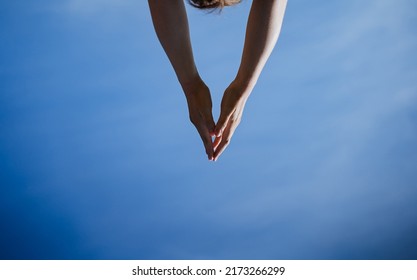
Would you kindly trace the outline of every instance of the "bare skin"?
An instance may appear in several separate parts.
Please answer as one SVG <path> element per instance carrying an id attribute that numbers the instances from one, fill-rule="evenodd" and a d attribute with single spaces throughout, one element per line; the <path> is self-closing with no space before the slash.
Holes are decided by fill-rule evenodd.
<path id="1" fill-rule="evenodd" d="M 232 137 L 241 120 L 243 111 L 247 100 L 251 93 L 277 41 L 281 28 L 287 1 L 283 0 L 253 0 L 247 24 L 245 42 L 240 67 L 235 78 L 225 91 L 222 100 L 220 117 L 215 125 L 212 114 L 212 103 L 209 89 L 202 80 L 197 70 L 194 60 L 189 33 L 188 21 L 183 0 L 148 0 L 154 26 L 158 37 L 175 71 L 186 97 L 188 106 L 190 119 L 199 133 L 205 148 L 209 160 L 217 160 L 229 144 Z M 211 139 L 215 136 L 214 143 Z"/>

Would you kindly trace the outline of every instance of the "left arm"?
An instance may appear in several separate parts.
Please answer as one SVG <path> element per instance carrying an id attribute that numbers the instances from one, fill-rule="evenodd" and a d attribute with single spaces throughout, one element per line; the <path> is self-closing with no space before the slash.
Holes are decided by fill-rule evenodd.
<path id="1" fill-rule="evenodd" d="M 190 38 L 188 20 L 185 7 L 183 0 L 148 0 L 150 10 L 155 30 L 158 38 L 174 69 L 178 79 L 186 96 L 188 107 L 190 120 L 196 128 L 203 142 L 209 160 L 213 159 L 214 152 L 213 148 L 212 137 L 215 125 L 212 115 L 212 102 L 209 89 L 201 78 L 197 70 L 194 60 Z"/>

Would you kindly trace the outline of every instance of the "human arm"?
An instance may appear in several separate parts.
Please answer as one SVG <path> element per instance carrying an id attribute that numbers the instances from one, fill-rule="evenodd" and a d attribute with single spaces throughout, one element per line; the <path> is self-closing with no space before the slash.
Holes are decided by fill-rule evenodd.
<path id="1" fill-rule="evenodd" d="M 214 144 L 214 158 L 216 161 L 228 145 L 235 130 L 240 122 L 245 104 L 255 85 L 278 39 L 280 32 L 287 2 L 286 0 L 253 0 L 248 20 L 246 31 L 244 47 L 240 66 L 237 75 L 233 81 L 225 91 L 221 105 L 221 113 L 215 129 L 216 138 Z"/>
<path id="2" fill-rule="evenodd" d="M 194 60 L 190 39 L 188 21 L 186 12 L 183 0 L 148 0 L 150 10 L 154 27 L 158 38 L 172 65 L 186 97 L 188 106 L 190 119 L 198 131 L 205 147 L 209 160 L 213 160 L 214 151 L 211 137 L 214 133 L 215 124 L 212 115 L 212 103 L 209 89 L 202 80 L 197 70 Z"/>

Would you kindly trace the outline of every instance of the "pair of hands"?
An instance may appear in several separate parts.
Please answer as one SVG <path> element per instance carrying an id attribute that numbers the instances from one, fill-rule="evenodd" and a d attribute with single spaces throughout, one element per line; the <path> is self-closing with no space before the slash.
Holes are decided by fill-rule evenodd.
<path id="1" fill-rule="evenodd" d="M 220 116 L 216 124 L 214 121 L 212 111 L 212 102 L 209 88 L 201 81 L 200 81 L 185 91 L 189 112 L 190 120 L 196 128 L 202 140 L 209 160 L 216 161 L 229 144 L 234 133 L 241 120 L 243 111 L 248 95 L 244 89 L 233 81 L 225 91 L 221 103 L 221 109 Z"/>

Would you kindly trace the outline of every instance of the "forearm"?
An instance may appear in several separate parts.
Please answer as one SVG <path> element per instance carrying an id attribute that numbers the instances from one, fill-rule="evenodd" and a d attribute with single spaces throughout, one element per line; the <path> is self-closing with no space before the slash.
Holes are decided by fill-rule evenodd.
<path id="1" fill-rule="evenodd" d="M 287 2 L 286 0 L 253 0 L 253 1 L 247 24 L 245 40 L 241 62 L 235 82 L 248 89 L 248 93 L 254 87 L 264 66 L 268 59 L 276 43 L 279 36 Z"/>
<path id="2" fill-rule="evenodd" d="M 154 27 L 158 38 L 172 65 L 176 73 L 178 79 L 185 91 L 196 80 L 200 80 L 197 69 L 195 65 L 190 39 L 188 21 L 186 12 L 183 0 L 148 0 Z"/>

